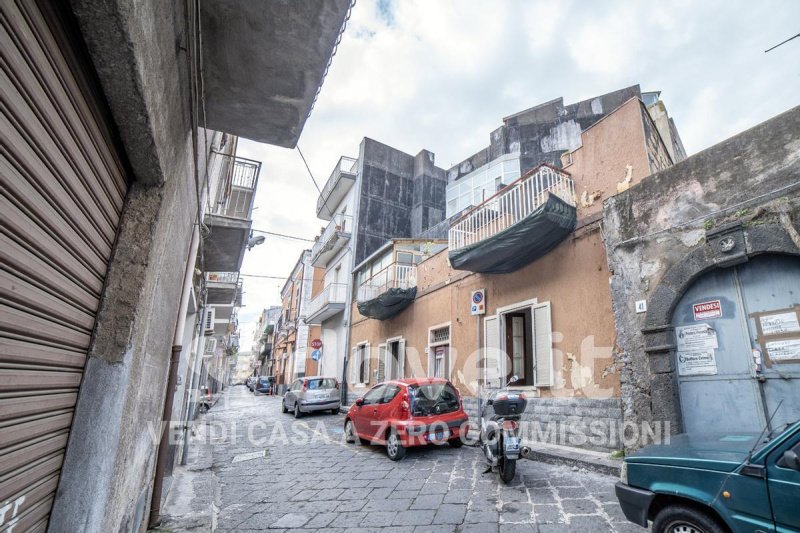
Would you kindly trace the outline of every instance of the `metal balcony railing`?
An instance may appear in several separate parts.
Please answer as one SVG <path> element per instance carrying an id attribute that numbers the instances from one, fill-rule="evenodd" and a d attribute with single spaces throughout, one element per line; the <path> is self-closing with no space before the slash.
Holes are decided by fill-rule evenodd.
<path id="1" fill-rule="evenodd" d="M 392 263 L 382 270 L 378 272 L 361 284 L 358 289 L 357 298 L 358 302 L 363 302 L 371 300 L 393 288 L 409 289 L 417 286 L 417 269 L 416 265 L 408 263 Z"/>
<path id="2" fill-rule="evenodd" d="M 260 172 L 261 162 L 239 157 L 233 157 L 233 164 L 228 166 L 227 174 L 222 177 L 223 182 L 217 190 L 217 196 L 212 207 L 212 214 L 247 220 L 251 219 L 254 198 Z"/>
<path id="3" fill-rule="evenodd" d="M 358 160 L 350 157 L 342 156 L 339 160 L 323 189 L 317 203 L 317 212 L 320 213 L 334 189 L 340 181 L 342 173 L 353 175 L 357 174 L 357 166 Z M 337 206 L 327 205 L 328 210 L 332 210 Z"/>
<path id="4" fill-rule="evenodd" d="M 317 313 L 330 304 L 342 304 L 346 303 L 347 289 L 347 284 L 337 283 L 333 283 L 324 287 L 322 291 L 313 298 L 309 303 L 307 312 L 307 316 L 312 317 Z"/>
<path id="5" fill-rule="evenodd" d="M 548 195 L 553 194 L 575 207 L 574 184 L 566 173 L 546 165 L 542 165 L 534 172 L 525 176 L 510 184 L 496 194 L 469 211 L 452 224 L 448 234 L 450 251 L 454 251 L 477 243 L 490 238 L 524 219 L 547 201 Z"/>
<path id="6" fill-rule="evenodd" d="M 335 239 L 342 234 L 350 234 L 352 231 L 352 215 L 336 214 L 312 247 L 312 253 L 311 256 L 313 263 L 319 254 L 328 250 L 332 247 Z"/>
<path id="7" fill-rule="evenodd" d="M 239 277 L 239 272 L 206 272 L 206 281 L 209 282 L 222 283 L 237 284 Z"/>

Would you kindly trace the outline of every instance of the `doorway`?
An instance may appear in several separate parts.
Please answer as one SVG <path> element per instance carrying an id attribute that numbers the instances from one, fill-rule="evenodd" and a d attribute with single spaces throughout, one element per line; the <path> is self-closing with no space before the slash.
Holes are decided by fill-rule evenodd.
<path id="1" fill-rule="evenodd" d="M 385 359 L 385 379 L 390 380 L 403 379 L 404 375 L 405 359 L 404 355 L 405 349 L 405 340 L 401 338 L 388 339 L 386 344 Z"/>
<path id="2" fill-rule="evenodd" d="M 533 384 L 533 348 L 531 338 L 532 327 L 531 320 L 531 309 L 522 310 L 502 314 L 505 331 L 505 345 L 507 356 L 507 367 L 506 380 L 509 385 L 523 386 Z M 509 381 L 514 374 L 519 377 L 516 381 Z"/>
<path id="3" fill-rule="evenodd" d="M 688 433 L 762 431 L 770 415 L 775 414 L 770 427 L 775 428 L 800 418 L 800 258 L 785 256 L 765 255 L 757 257 L 744 264 L 725 269 L 716 269 L 701 276 L 685 293 L 673 311 L 672 323 L 675 328 L 676 343 L 675 364 L 684 431 Z"/>

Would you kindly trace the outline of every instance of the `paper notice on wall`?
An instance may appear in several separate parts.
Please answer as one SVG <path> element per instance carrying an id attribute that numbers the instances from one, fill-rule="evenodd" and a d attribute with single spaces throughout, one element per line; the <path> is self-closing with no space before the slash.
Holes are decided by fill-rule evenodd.
<path id="1" fill-rule="evenodd" d="M 800 338 L 796 339 L 789 339 L 766 342 L 765 347 L 771 360 L 774 362 L 779 363 L 786 361 L 800 361 Z"/>
<path id="2" fill-rule="evenodd" d="M 783 333 L 800 332 L 800 324 L 798 321 L 798 314 L 794 311 L 761 316 L 760 319 L 761 330 L 764 335 L 770 335 Z"/>
<path id="3" fill-rule="evenodd" d="M 695 325 L 676 327 L 676 334 L 678 349 L 680 351 L 714 350 L 718 348 L 718 344 L 716 331 L 707 324 L 699 324 Z"/>
<path id="4" fill-rule="evenodd" d="M 714 350 L 696 350 L 694 351 L 679 351 L 677 354 L 678 368 L 678 372 L 681 376 L 704 375 L 713 375 L 717 374 L 717 368 Z"/>

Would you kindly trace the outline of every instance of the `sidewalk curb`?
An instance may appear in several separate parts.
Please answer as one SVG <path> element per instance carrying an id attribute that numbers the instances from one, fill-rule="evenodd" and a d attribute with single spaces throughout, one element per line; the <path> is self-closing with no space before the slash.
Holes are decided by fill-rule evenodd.
<path id="1" fill-rule="evenodd" d="M 582 469 L 606 475 L 618 477 L 621 471 L 622 461 L 609 458 L 601 453 L 563 446 L 545 445 L 538 443 L 526 443 L 531 451 L 526 457 L 527 459 L 549 464 L 567 466 L 576 469 Z"/>

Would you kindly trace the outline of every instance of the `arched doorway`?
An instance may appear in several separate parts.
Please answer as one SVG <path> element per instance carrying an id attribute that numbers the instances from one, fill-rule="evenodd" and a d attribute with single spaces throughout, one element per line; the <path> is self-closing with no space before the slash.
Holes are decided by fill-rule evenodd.
<path id="1" fill-rule="evenodd" d="M 782 404 L 771 425 L 775 427 L 800 419 L 800 258 L 791 256 L 761 255 L 735 267 L 714 269 L 698 278 L 684 294 L 674 309 L 672 317 L 676 340 L 675 365 L 684 431 L 688 433 L 707 432 L 760 431 L 781 400 Z"/>

